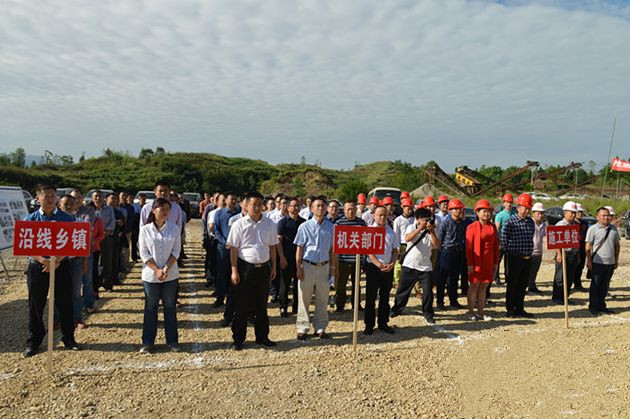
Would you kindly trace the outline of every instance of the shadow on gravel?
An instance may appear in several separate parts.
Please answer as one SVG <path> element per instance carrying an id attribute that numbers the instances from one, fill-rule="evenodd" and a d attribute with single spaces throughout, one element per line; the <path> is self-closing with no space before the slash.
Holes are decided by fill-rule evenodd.
<path id="1" fill-rule="evenodd" d="M 28 301 L 25 299 L 18 299 L 0 305 L 0 353 L 8 353 L 23 352 L 28 334 Z"/>

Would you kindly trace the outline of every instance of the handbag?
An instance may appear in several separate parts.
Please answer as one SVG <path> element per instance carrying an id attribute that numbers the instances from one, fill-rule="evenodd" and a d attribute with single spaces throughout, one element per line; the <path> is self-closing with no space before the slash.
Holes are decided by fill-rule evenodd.
<path id="1" fill-rule="evenodd" d="M 600 249 L 607 239 L 609 235 L 611 228 L 609 227 L 611 226 L 607 227 L 606 233 L 602 241 L 599 242 L 596 248 L 592 253 L 591 256 L 591 260 L 593 260 L 593 259 L 596 254 Z M 586 278 L 588 279 L 592 279 L 592 273 L 590 269 L 587 269 Z"/>

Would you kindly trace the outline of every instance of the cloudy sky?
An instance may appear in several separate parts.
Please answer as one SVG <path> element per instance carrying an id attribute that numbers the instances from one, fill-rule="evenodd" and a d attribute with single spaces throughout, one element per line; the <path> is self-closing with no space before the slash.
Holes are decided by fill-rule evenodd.
<path id="1" fill-rule="evenodd" d="M 141 148 L 161 146 L 170 151 L 210 152 L 277 162 L 320 161 L 324 167 L 349 168 L 357 162 L 399 159 L 417 164 L 433 159 L 449 170 L 462 163 L 475 167 L 483 164 L 520 165 L 527 159 L 556 164 L 573 161 L 606 161 L 613 120 L 617 116 L 614 154 L 630 156 L 630 1 L 475 1 L 453 0 L 391 1 L 259 1 L 227 1 L 146 0 L 94 1 L 0 0 L 0 153 L 24 147 L 28 154 L 40 154 L 47 149 L 57 154 L 99 156 L 106 147 L 137 153 Z"/>

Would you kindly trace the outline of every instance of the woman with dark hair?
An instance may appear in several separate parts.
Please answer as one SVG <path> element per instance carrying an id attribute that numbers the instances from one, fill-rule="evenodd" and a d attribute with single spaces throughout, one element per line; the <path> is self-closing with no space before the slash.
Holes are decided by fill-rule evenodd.
<path id="1" fill-rule="evenodd" d="M 139 235 L 139 251 L 143 264 L 142 275 L 145 297 L 144 315 L 141 353 L 151 353 L 157 332 L 159 302 L 162 301 L 164 313 L 164 324 L 167 344 L 173 352 L 179 351 L 176 311 L 176 299 L 179 273 L 177 263 L 181 247 L 181 237 L 179 227 L 174 223 L 167 221 L 172 204 L 166 199 L 161 197 L 154 200 L 146 224 L 141 227 Z"/>

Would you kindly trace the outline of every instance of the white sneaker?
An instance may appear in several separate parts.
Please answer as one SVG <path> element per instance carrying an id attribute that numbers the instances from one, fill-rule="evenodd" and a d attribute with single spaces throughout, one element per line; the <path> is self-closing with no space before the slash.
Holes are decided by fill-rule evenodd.
<path id="1" fill-rule="evenodd" d="M 488 315 L 484 315 L 483 317 L 483 321 L 489 322 L 487 321 L 492 321 L 493 319 L 492 317 Z"/>
<path id="2" fill-rule="evenodd" d="M 476 315 L 470 315 L 469 314 L 468 319 L 472 321 L 477 321 L 478 319 Z"/>
<path id="3" fill-rule="evenodd" d="M 151 353 L 152 348 L 150 346 L 144 345 L 143 345 L 139 351 L 139 353 L 146 354 L 151 354 L 152 352 Z"/>

